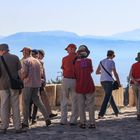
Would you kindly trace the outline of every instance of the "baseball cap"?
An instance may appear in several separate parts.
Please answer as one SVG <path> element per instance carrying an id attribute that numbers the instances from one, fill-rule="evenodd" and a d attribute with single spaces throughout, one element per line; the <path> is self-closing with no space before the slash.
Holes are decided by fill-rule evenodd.
<path id="1" fill-rule="evenodd" d="M 64 49 L 67 50 L 69 48 L 73 48 L 77 49 L 76 45 L 74 44 L 70 44 Z"/>
<path id="2" fill-rule="evenodd" d="M 25 47 L 19 52 L 23 52 L 25 49 L 25 51 L 29 51 L 30 53 L 31 49 L 32 48 Z"/>

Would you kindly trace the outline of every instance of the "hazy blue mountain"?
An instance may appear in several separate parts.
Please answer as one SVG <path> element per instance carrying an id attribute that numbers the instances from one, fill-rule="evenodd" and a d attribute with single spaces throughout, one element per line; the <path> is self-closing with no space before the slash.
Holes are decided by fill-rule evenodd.
<path id="1" fill-rule="evenodd" d="M 114 39 L 128 40 L 134 40 L 132 41 L 140 40 L 140 29 L 138 29 L 134 30 L 125 32 L 112 35 L 111 38 Z"/>
<path id="2" fill-rule="evenodd" d="M 53 79 L 60 75 L 59 71 L 61 71 L 60 66 L 61 68 L 61 61 L 63 56 L 67 55 L 67 53 L 65 49 L 69 43 L 74 43 L 78 46 L 82 44 L 83 44 L 87 45 L 91 52 L 89 57 L 93 60 L 93 66 L 95 71 L 101 59 L 106 58 L 106 54 L 107 50 L 111 49 L 115 51 L 116 55 L 115 59 L 117 69 L 120 76 L 120 78 L 124 86 L 126 85 L 126 78 L 129 72 L 129 71 L 131 64 L 135 62 L 135 58 L 137 54 L 138 51 L 140 51 L 140 41 L 134 41 L 119 39 L 120 40 L 110 38 L 87 36 L 79 36 L 76 34 L 71 32 L 57 31 L 44 31 L 42 32 L 23 32 L 14 34 L 6 37 L 0 38 L 0 43 L 5 43 L 9 44 L 10 50 L 12 53 L 17 54 L 21 59 L 22 55 L 23 54 L 19 51 L 24 47 L 30 47 L 33 49 L 44 49 L 46 55 L 44 60 L 45 62 L 47 77 L 48 80 Z M 94 74 L 93 75 L 95 82 L 95 84 L 99 84 L 99 77 Z"/>
<path id="3" fill-rule="evenodd" d="M 0 36 L 0 39 L 4 38 L 4 36 Z"/>

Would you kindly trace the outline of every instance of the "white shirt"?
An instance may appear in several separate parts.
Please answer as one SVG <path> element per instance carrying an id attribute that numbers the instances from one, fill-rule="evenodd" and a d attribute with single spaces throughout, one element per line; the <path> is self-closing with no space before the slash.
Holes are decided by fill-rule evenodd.
<path id="1" fill-rule="evenodd" d="M 105 69 L 112 75 L 112 70 L 115 69 L 115 62 L 111 59 L 105 58 L 107 59 L 102 60 L 101 62 Z M 106 81 L 113 81 L 113 80 L 106 71 L 102 68 L 101 64 L 99 64 L 101 69 L 101 75 L 100 80 L 101 82 Z"/>

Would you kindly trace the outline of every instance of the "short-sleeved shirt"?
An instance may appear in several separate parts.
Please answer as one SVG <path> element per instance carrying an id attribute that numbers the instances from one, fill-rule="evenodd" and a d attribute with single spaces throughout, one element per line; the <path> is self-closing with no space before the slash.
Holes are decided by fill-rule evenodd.
<path id="1" fill-rule="evenodd" d="M 105 69 L 112 75 L 112 70 L 115 69 L 115 62 L 111 59 L 105 58 L 107 59 L 102 60 L 101 62 Z M 100 80 L 101 82 L 106 81 L 113 81 L 113 80 L 106 71 L 102 68 L 101 64 L 99 64 L 99 65 L 101 69 L 101 75 Z"/>
<path id="2" fill-rule="evenodd" d="M 75 78 L 74 71 L 74 67 L 73 63 L 75 59 L 76 55 L 76 53 L 72 53 L 66 56 L 62 59 L 62 66 L 61 67 L 63 71 L 63 77 L 68 78 Z"/>
<path id="3" fill-rule="evenodd" d="M 34 88 L 41 87 L 41 68 L 40 64 L 41 65 L 38 59 L 34 58 L 30 56 L 31 57 L 29 57 L 23 61 L 22 66 L 22 72 L 26 74 L 27 76 L 24 80 L 24 87 L 29 87 Z"/>
<path id="4" fill-rule="evenodd" d="M 76 77 L 76 92 L 79 93 L 83 94 L 92 93 L 94 92 L 95 88 L 93 80 L 91 74 L 93 72 L 92 63 L 91 59 L 87 58 L 82 58 L 84 59 L 77 59 L 74 66 L 74 69 Z"/>
<path id="5" fill-rule="evenodd" d="M 132 75 L 134 79 L 139 79 L 140 77 L 140 62 L 137 62 L 133 64 L 131 68 Z M 139 82 L 140 84 L 140 81 L 138 81 Z"/>
<path id="6" fill-rule="evenodd" d="M 18 72 L 21 68 L 21 64 L 19 59 L 18 56 L 8 53 L 4 55 L 3 56 L 5 61 L 12 77 L 15 78 L 19 77 L 18 76 Z M 6 90 L 10 88 L 10 84 L 9 77 L 5 68 L 1 59 L 0 57 L 0 90 Z"/>

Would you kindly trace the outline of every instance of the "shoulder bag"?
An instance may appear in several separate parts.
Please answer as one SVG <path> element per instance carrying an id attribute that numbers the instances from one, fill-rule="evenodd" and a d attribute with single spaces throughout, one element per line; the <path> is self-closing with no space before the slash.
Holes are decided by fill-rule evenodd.
<path id="1" fill-rule="evenodd" d="M 5 61 L 3 56 L 1 56 L 2 61 L 7 72 L 10 79 L 11 89 L 18 90 L 22 89 L 24 86 L 23 85 L 23 81 L 21 80 L 19 76 L 17 78 L 13 78 L 11 75 L 7 65 Z"/>
<path id="2" fill-rule="evenodd" d="M 115 80 L 114 79 L 112 76 L 105 68 L 102 64 L 101 61 L 100 63 L 102 67 L 106 72 L 113 80 L 112 89 L 114 90 L 119 89 L 119 85 L 117 81 Z"/>

